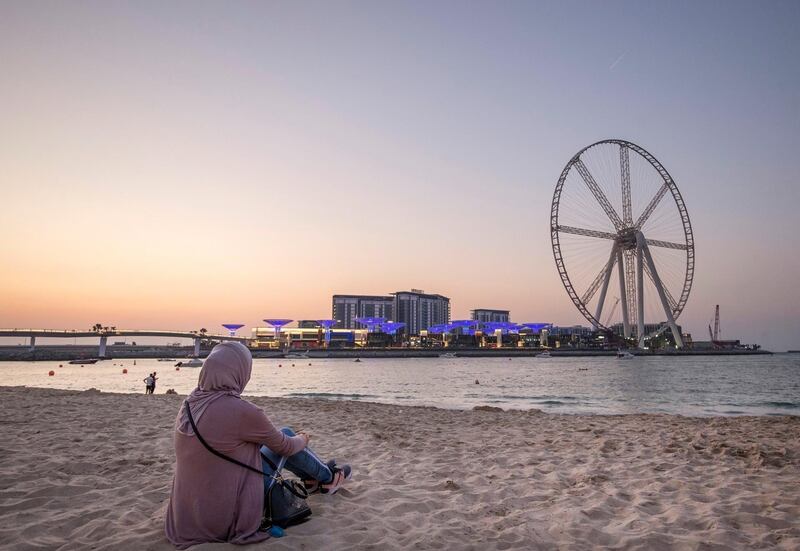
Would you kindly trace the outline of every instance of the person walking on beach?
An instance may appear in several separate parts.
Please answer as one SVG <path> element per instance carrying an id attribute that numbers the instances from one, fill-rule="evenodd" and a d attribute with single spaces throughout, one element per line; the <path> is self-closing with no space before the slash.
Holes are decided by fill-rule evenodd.
<path id="1" fill-rule="evenodd" d="M 145 382 L 146 388 L 145 394 L 151 394 L 154 386 L 154 377 L 152 373 L 151 373 L 142 381 Z"/>
<path id="2" fill-rule="evenodd" d="M 171 493 L 165 519 L 166 538 L 180 549 L 207 542 L 252 543 L 266 540 L 270 533 L 260 530 L 264 506 L 266 484 L 272 473 L 267 462 L 262 460 L 260 450 L 272 457 L 288 456 L 286 467 L 302 479 L 307 487 L 317 483 L 323 493 L 334 494 L 350 476 L 350 465 L 337 466 L 334 461 L 324 462 L 308 448 L 310 436 L 301 432 L 295 435 L 290 429 L 278 430 L 263 411 L 240 396 L 251 376 L 252 358 L 249 349 L 240 343 L 227 342 L 216 345 L 205 361 L 199 375 L 199 384 L 182 405 L 176 418 L 174 441 L 176 461 Z M 219 453 L 263 472 L 264 476 L 216 456 L 200 442 L 198 436 Z M 189 419 L 190 412 L 199 436 L 195 432 Z"/>
<path id="3" fill-rule="evenodd" d="M 157 380 L 158 380 L 157 373 L 154 371 L 152 374 L 152 378 L 153 380 L 150 391 L 150 394 L 154 394 Z"/>

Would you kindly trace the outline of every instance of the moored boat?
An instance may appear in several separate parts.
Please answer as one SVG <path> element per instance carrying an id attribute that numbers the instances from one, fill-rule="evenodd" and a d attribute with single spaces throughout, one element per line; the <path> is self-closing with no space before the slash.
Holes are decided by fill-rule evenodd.
<path id="1" fill-rule="evenodd" d="M 96 364 L 99 360 L 100 359 L 74 359 L 76 360 L 71 360 L 67 363 L 77 365 Z"/>

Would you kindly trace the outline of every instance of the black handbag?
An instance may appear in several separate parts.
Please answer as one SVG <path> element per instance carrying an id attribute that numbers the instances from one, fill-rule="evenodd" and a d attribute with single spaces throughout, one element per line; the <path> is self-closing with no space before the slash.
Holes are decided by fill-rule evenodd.
<path id="1" fill-rule="evenodd" d="M 274 525 L 283 528 L 300 523 L 308 519 L 312 512 L 306 501 L 308 493 L 304 486 L 300 484 L 295 480 L 286 480 L 280 474 L 287 457 L 282 457 L 277 466 L 265 453 L 261 452 L 261 456 L 274 471 L 271 476 L 262 471 L 228 456 L 211 447 L 202 437 L 196 426 L 187 400 L 185 405 L 190 425 L 201 444 L 211 453 L 223 459 L 264 476 L 269 476 L 270 480 L 265 492 L 263 517 L 260 529 L 267 530 Z"/>

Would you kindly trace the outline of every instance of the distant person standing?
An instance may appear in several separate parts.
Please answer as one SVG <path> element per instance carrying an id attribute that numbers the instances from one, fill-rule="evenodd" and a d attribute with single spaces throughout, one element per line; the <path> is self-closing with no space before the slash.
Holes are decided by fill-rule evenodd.
<path id="1" fill-rule="evenodd" d="M 146 390 L 145 392 L 146 394 L 150 394 L 153 392 L 155 383 L 155 379 L 153 374 L 151 372 L 144 380 L 143 378 L 143 383 L 144 381 L 146 386 Z"/>
<path id="2" fill-rule="evenodd" d="M 157 375 L 157 372 L 153 372 L 152 375 L 153 381 L 151 387 L 150 393 L 153 394 L 155 391 L 156 383 L 158 379 L 156 375 Z"/>

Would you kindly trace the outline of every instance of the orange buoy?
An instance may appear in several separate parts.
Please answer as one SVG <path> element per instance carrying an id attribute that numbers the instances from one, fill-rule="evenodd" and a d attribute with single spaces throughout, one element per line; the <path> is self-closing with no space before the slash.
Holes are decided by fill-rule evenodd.
<path id="1" fill-rule="evenodd" d="M 55 371 L 51 370 L 50 370 L 48 374 L 49 376 L 53 376 L 55 375 Z"/>
<path id="2" fill-rule="evenodd" d="M 63 364 L 59 364 L 59 366 L 57 367 L 62 368 L 63 366 Z"/>
<path id="3" fill-rule="evenodd" d="M 295 367 L 295 365 L 293 362 L 292 367 Z"/>
<path id="4" fill-rule="evenodd" d="M 128 371 L 125 367 L 122 371 L 123 374 L 127 374 L 128 372 Z"/>
<path id="5" fill-rule="evenodd" d="M 278 364 L 278 367 L 282 367 L 282 364 Z"/>
<path id="6" fill-rule="evenodd" d="M 180 367 L 176 367 L 175 370 L 178 371 L 180 370 Z"/>
<path id="7" fill-rule="evenodd" d="M 307 364 L 310 366 L 313 364 L 309 363 Z"/>

